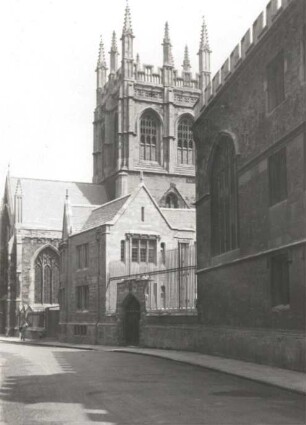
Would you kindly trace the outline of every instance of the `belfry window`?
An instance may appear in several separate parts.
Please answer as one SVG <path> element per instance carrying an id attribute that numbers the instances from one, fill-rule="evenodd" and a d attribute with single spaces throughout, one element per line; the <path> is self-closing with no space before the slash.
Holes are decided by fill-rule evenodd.
<path id="1" fill-rule="evenodd" d="M 169 208 L 178 208 L 178 200 L 177 196 L 173 193 L 171 193 L 167 195 L 166 200 L 166 207 Z"/>
<path id="2" fill-rule="evenodd" d="M 148 161 L 158 161 L 160 139 L 160 127 L 159 122 L 157 118 L 154 113 L 148 112 L 143 115 L 140 122 L 140 159 Z"/>
<path id="3" fill-rule="evenodd" d="M 234 146 L 232 140 L 227 136 L 221 136 L 215 147 L 212 165 L 211 178 L 211 235 L 212 255 L 218 255 L 237 248 L 238 246 L 238 216 L 237 193 L 237 185 L 236 164 Z"/>
<path id="4" fill-rule="evenodd" d="M 35 296 L 34 294 L 35 303 L 48 304 L 58 303 L 59 277 L 59 257 L 55 251 L 50 248 L 46 248 L 38 255 L 35 261 Z"/>
<path id="5" fill-rule="evenodd" d="M 189 117 L 185 117 L 180 120 L 178 126 L 178 142 L 177 146 L 178 158 L 178 164 L 194 164 L 194 145 L 192 131 L 193 120 Z"/>

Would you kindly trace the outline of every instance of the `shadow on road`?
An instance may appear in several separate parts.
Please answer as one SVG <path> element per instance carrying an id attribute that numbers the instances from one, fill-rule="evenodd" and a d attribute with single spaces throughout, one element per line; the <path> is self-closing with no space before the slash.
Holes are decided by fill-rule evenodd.
<path id="1" fill-rule="evenodd" d="M 23 405 L 24 422 L 10 422 L 35 425 L 41 423 L 43 418 L 48 418 L 48 423 L 83 423 L 99 422 L 105 425 L 150 424 L 186 425 L 191 424 L 259 424 L 304 424 L 305 409 L 303 396 L 279 389 L 223 374 L 188 365 L 147 357 L 136 356 L 132 354 L 77 351 L 54 351 L 53 355 L 61 373 L 33 374 L 36 365 L 19 355 L 5 354 L 10 366 L 7 375 L 3 377 L 0 398 L 4 402 L 4 413 L 11 403 L 18 403 Z"/>

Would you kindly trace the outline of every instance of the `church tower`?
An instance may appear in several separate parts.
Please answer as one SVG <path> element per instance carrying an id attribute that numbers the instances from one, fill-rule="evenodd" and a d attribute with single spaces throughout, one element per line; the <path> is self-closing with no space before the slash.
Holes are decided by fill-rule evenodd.
<path id="1" fill-rule="evenodd" d="M 191 207 L 195 199 L 195 147 L 192 136 L 192 130 L 195 114 L 195 107 L 200 102 L 210 78 L 209 49 L 206 26 L 203 21 L 199 57 L 199 69 L 197 75 L 192 74 L 187 45 L 182 51 L 183 60 L 182 71 L 176 70 L 173 58 L 169 26 L 166 22 L 162 42 L 162 66 L 156 69 L 151 65 L 145 64 L 141 65 L 139 55 L 134 56 L 134 36 L 130 9 L 127 3 L 125 10 L 121 39 L 121 66 L 118 67 L 118 51 L 115 31 L 113 32 L 110 51 L 109 75 L 107 69 L 102 40 L 100 42 L 97 70 L 97 102 L 94 119 L 93 182 L 103 185 L 110 200 L 130 193 L 139 182 L 139 178 L 142 173 L 146 185 L 160 206 L 186 208 Z"/>

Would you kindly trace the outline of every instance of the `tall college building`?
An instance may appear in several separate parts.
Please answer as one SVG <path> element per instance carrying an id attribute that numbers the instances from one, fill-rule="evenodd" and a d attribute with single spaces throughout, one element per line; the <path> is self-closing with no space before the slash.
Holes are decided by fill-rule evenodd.
<path id="1" fill-rule="evenodd" d="M 149 219 L 146 209 L 146 203 L 158 210 L 165 241 L 161 241 L 161 235 L 155 235 L 156 250 L 165 249 L 177 247 L 182 240 L 186 243 L 195 239 L 195 219 L 194 212 L 195 190 L 195 148 L 192 134 L 195 112 L 202 102 L 204 91 L 210 80 L 210 53 L 205 22 L 202 27 L 199 54 L 199 70 L 196 75 L 192 75 L 187 47 L 181 49 L 184 56 L 182 71 L 177 71 L 174 66 L 168 24 L 166 24 L 163 41 L 163 65 L 157 69 L 150 65 L 141 65 L 139 56 L 134 54 L 133 48 L 134 38 L 129 7 L 125 11 L 121 40 L 120 62 L 115 32 L 113 35 L 108 65 L 105 58 L 104 47 L 101 40 L 96 73 L 97 77 L 96 106 L 94 118 L 93 169 L 93 183 L 68 182 L 23 178 L 7 176 L 1 214 L 0 239 L 0 333 L 13 334 L 24 317 L 31 312 L 33 333 L 55 331 L 47 327 L 57 320 L 49 312 L 58 312 L 58 293 L 63 284 L 59 271 L 59 245 L 62 239 L 64 203 L 65 209 L 64 234 L 67 238 L 84 231 L 85 218 L 90 220 L 90 229 L 109 222 L 119 210 L 115 199 L 127 199 L 131 193 L 136 193 L 139 185 L 146 186 L 139 195 L 144 203 L 139 206 L 148 223 Z M 73 283 L 87 281 L 86 273 L 82 269 Z M 116 202 L 106 207 L 99 214 L 94 210 L 112 201 Z M 132 229 L 127 222 L 126 232 L 133 230 L 135 235 L 142 233 L 136 228 Z M 97 253 L 97 247 L 88 248 L 94 257 Z M 101 289 L 101 306 L 106 303 Z M 111 209 L 110 216 L 104 217 L 104 213 Z M 148 229 L 142 229 L 143 233 L 151 235 Z M 97 322 L 94 312 L 90 320 Z M 113 252 L 120 248 L 120 239 Z M 101 222 L 94 220 L 102 215 Z M 75 252 L 66 255 L 73 256 Z"/>
<path id="2" fill-rule="evenodd" d="M 306 4 L 304 0 L 283 0 L 280 8 L 277 1 L 272 0 L 260 15 L 213 79 L 205 94 L 205 104 L 195 125 L 195 137 L 197 145 L 197 235 L 198 257 L 198 309 L 202 337 L 198 347 L 207 353 L 220 355 L 300 370 L 305 370 L 306 210 Z"/>

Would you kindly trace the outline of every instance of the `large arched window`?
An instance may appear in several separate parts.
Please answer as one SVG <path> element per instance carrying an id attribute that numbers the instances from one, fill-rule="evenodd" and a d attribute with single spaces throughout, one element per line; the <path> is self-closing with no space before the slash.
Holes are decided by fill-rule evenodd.
<path id="1" fill-rule="evenodd" d="M 238 216 L 237 193 L 237 185 L 236 164 L 235 151 L 232 139 L 226 135 L 221 135 L 215 146 L 212 159 L 211 178 L 211 219 L 212 255 L 218 255 L 234 249 L 238 247 Z"/>
<path id="2" fill-rule="evenodd" d="M 181 118 L 178 125 L 178 140 L 177 144 L 178 160 L 178 164 L 189 164 L 191 165 L 195 163 L 194 156 L 194 146 L 192 130 L 193 121 L 191 117 L 185 117 Z"/>
<path id="3" fill-rule="evenodd" d="M 51 248 L 47 247 L 39 253 L 35 261 L 35 294 L 34 298 L 36 303 L 47 304 L 51 304 L 58 303 L 59 275 L 59 257 L 55 251 Z"/>
<path id="4" fill-rule="evenodd" d="M 159 121 L 157 117 L 154 113 L 150 111 L 151 112 L 145 112 L 141 118 L 140 123 L 140 159 L 148 161 L 158 161 L 159 154 L 160 136 L 160 125 Z"/>

